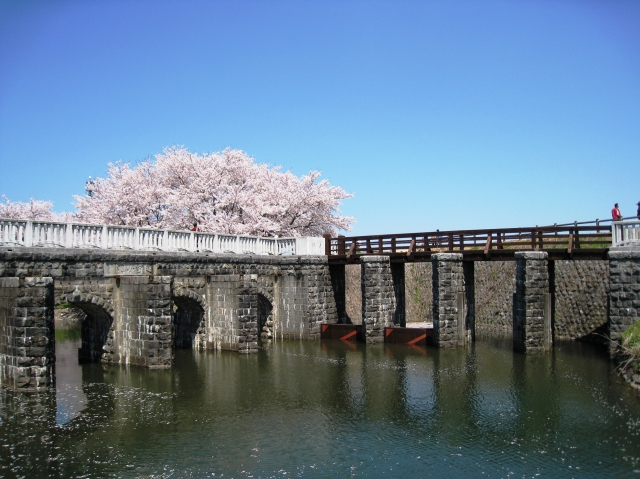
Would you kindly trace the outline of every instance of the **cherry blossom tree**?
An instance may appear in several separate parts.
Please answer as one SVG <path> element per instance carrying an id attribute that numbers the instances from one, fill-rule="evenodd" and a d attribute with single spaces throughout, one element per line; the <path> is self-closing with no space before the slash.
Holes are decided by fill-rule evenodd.
<path id="1" fill-rule="evenodd" d="M 290 172 L 281 172 L 280 168 L 257 163 L 242 151 L 229 149 L 216 153 L 197 155 L 180 146 L 166 149 L 153 160 L 146 160 L 132 168 L 127 164 L 110 164 L 106 178 L 99 178 L 88 183 L 86 196 L 76 196 L 76 220 L 92 223 L 125 225 L 175 229 L 189 229 L 196 221 L 203 231 L 238 234 L 290 236 L 336 234 L 339 229 L 349 231 L 353 218 L 339 215 L 339 207 L 343 199 L 353 197 L 339 187 L 331 186 L 327 180 L 319 180 L 320 172 L 314 171 L 300 178 Z"/>
<path id="2" fill-rule="evenodd" d="M 53 203 L 49 201 L 35 200 L 32 197 L 29 202 L 15 202 L 11 201 L 3 194 L 3 203 L 0 203 L 0 218 L 13 219 L 42 220 L 40 221 L 64 221 L 64 216 L 51 211 Z"/>

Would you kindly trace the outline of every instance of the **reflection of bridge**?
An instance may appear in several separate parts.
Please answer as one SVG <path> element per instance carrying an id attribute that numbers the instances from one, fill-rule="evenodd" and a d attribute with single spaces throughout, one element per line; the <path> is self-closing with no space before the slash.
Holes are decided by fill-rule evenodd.
<path id="1" fill-rule="evenodd" d="M 385 328 L 406 326 L 404 262 L 430 261 L 432 265 L 433 305 L 433 341 L 437 347 L 457 347 L 475 339 L 475 261 L 512 260 L 516 262 L 516 285 L 513 297 L 513 336 L 515 349 L 532 352 L 548 350 L 552 344 L 556 260 L 610 260 L 608 333 L 614 342 L 637 319 L 640 309 L 640 251 L 626 248 L 610 248 L 612 237 L 610 226 L 585 225 L 516 229 L 325 238 L 289 239 L 205 235 L 200 233 L 159 231 L 148 233 L 146 229 L 0 220 L 0 365 L 2 386 L 26 390 L 44 389 L 54 381 L 55 349 L 53 311 L 55 304 L 69 303 L 83 310 L 87 316 L 82 325 L 81 359 L 167 369 L 172 363 L 172 348 L 189 347 L 255 352 L 261 337 L 319 340 L 321 324 L 348 323 L 345 308 L 345 266 L 349 263 L 360 263 L 362 296 L 362 335 L 367 343 L 384 342 Z M 640 221 L 613 224 L 613 239 L 633 244 Z M 220 242 L 233 241 L 236 247 L 221 250 Z M 279 240 L 289 245 L 281 249 Z"/>

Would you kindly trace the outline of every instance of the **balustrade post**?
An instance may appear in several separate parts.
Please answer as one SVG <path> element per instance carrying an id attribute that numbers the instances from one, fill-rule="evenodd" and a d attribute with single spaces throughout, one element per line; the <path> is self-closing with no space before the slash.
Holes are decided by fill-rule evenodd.
<path id="1" fill-rule="evenodd" d="M 32 247 L 33 245 L 33 227 L 34 229 L 33 221 L 27 219 L 26 223 L 24 235 L 24 240 L 26 248 L 27 247 Z"/>
<path id="2" fill-rule="evenodd" d="M 108 241 L 108 228 L 106 225 L 102 227 L 101 242 L 101 248 L 106 249 L 108 249 L 109 246 Z"/>
<path id="3" fill-rule="evenodd" d="M 65 226 L 65 239 L 64 246 L 67 248 L 72 248 L 73 246 L 73 224 L 71 223 L 66 223 Z"/>
<path id="4" fill-rule="evenodd" d="M 141 238 L 140 237 L 140 233 L 139 228 L 136 227 L 134 230 L 133 246 L 134 250 L 138 250 L 142 249 L 140 243 Z"/>

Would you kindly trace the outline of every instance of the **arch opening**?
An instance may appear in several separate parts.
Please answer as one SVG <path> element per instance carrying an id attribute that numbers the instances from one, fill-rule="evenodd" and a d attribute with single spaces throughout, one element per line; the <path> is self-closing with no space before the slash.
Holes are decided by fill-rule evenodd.
<path id="1" fill-rule="evenodd" d="M 173 298 L 174 302 L 173 323 L 173 347 L 179 349 L 187 349 L 197 347 L 198 335 L 202 333 L 201 328 L 201 324 L 204 317 L 204 309 L 198 302 L 193 299 L 188 297 L 179 296 Z"/>
<path id="2" fill-rule="evenodd" d="M 268 340 L 273 338 L 274 327 L 273 314 L 273 305 L 263 294 L 258 293 L 258 322 L 259 340 Z"/>
<path id="3" fill-rule="evenodd" d="M 110 332 L 113 322 L 113 318 L 105 309 L 98 305 L 90 302 L 69 302 L 72 306 L 81 310 L 86 316 L 81 322 L 80 326 L 81 338 L 81 346 L 78 351 L 78 358 L 80 362 L 99 362 L 103 360 L 104 355 L 108 353 L 108 345 L 110 336 Z"/>

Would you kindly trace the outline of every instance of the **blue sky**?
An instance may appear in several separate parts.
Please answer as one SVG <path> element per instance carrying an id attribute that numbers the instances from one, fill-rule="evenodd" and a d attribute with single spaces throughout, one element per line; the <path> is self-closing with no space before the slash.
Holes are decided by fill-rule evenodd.
<path id="1" fill-rule="evenodd" d="M 490 1 L 138 1 L 0 1 L 0 193 L 15 201 L 28 201 L 29 197 L 53 201 L 55 211 L 73 211 L 72 194 L 83 194 L 87 177 L 104 176 L 109 161 L 137 162 L 161 152 L 166 146 L 183 145 L 195 152 L 218 151 L 226 147 L 242 149 L 259 161 L 279 165 L 299 175 L 316 168 L 331 182 L 356 195 L 342 204 L 342 213 L 357 217 L 351 234 L 367 234 L 538 225 L 609 217 L 613 203 L 618 202 L 624 215 L 632 216 L 640 197 L 640 1 Z"/>

